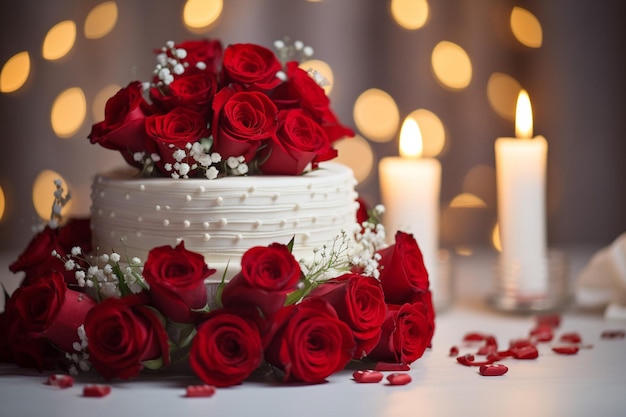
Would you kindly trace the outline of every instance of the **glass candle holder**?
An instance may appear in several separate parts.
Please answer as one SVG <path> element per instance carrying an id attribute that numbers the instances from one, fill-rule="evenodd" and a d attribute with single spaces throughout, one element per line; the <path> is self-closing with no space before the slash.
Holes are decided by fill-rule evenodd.
<path id="1" fill-rule="evenodd" d="M 546 266 L 542 270 L 545 285 L 543 291 L 528 293 L 520 290 L 520 280 L 523 275 L 524 264 L 504 265 L 499 262 L 495 266 L 492 292 L 488 299 L 489 304 L 495 309 L 508 312 L 531 313 L 558 311 L 567 305 L 570 299 L 567 261 L 565 253 L 551 248 L 544 260 Z"/>

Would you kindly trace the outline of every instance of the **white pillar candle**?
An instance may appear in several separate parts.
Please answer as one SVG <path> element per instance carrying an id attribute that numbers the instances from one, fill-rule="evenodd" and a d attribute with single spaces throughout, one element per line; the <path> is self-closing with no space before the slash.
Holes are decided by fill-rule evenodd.
<path id="1" fill-rule="evenodd" d="M 421 250 L 429 276 L 430 284 L 434 299 L 437 300 L 437 263 L 439 212 L 439 201 L 441 177 L 441 166 L 438 160 L 431 158 L 422 158 L 422 140 L 418 125 L 414 119 L 408 117 L 403 124 L 400 137 L 400 151 L 401 157 L 387 157 L 382 159 L 379 165 L 379 171 L 382 201 L 385 207 L 384 222 L 389 238 L 392 242 L 397 230 L 413 234 Z"/>
<path id="2" fill-rule="evenodd" d="M 498 138 L 495 143 L 498 203 L 498 218 L 502 251 L 500 257 L 500 273 L 504 279 L 513 280 L 506 285 L 515 288 L 520 296 L 540 296 L 546 293 L 548 283 L 546 261 L 547 242 L 546 233 L 546 173 L 548 145 L 543 136 L 532 137 L 532 111 L 527 93 L 523 89 L 518 98 L 516 116 L 516 138 Z"/>

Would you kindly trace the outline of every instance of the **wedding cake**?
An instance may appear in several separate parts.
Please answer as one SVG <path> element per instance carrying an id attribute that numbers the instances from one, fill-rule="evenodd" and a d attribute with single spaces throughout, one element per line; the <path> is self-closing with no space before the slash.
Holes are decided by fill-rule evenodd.
<path id="1" fill-rule="evenodd" d="M 170 41 L 157 52 L 157 63 L 150 82 L 133 81 L 107 101 L 104 120 L 94 125 L 88 139 L 93 143 L 120 152 L 131 167 L 96 175 L 92 187 L 91 225 L 94 251 L 124 253 L 145 260 L 151 248 L 184 242 L 186 248 L 202 254 L 210 267 L 231 276 L 237 272 L 241 255 L 251 247 L 294 241 L 293 254 L 298 260 L 331 241 L 343 231 L 350 233 L 355 230 L 357 208 L 354 177 L 350 168 L 329 161 L 337 155 L 332 143 L 354 133 L 339 123 L 321 86 L 324 80 L 318 73 L 301 68 L 294 57 L 310 57 L 312 50 L 300 43 L 288 44 L 282 41 L 275 43 L 278 54 L 257 44 L 236 44 L 223 48 L 220 41 L 203 39 L 176 44 Z M 219 282 L 223 273 L 217 273 L 211 278 Z"/>

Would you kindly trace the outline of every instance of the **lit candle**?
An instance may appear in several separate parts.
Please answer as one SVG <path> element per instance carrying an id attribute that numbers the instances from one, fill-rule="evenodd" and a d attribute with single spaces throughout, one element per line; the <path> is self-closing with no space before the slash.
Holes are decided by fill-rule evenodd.
<path id="1" fill-rule="evenodd" d="M 544 295 L 547 289 L 546 248 L 547 244 L 546 231 L 546 186 L 547 142 L 543 136 L 532 137 L 533 131 L 532 112 L 528 95 L 523 89 L 518 96 L 516 112 L 516 138 L 498 138 L 495 143 L 498 200 L 498 218 L 501 241 L 500 274 L 515 282 L 506 282 L 517 289 L 518 294 L 522 296 L 537 296 Z"/>
<path id="2" fill-rule="evenodd" d="M 430 285 L 435 302 L 438 294 L 436 288 L 437 268 L 439 200 L 441 177 L 441 166 L 438 160 L 431 158 L 422 158 L 422 139 L 418 124 L 414 119 L 409 117 L 403 124 L 400 136 L 400 157 L 387 157 L 382 159 L 379 166 L 379 170 L 382 200 L 385 209 L 384 222 L 389 238 L 392 240 L 398 230 L 413 234 L 422 252 L 425 265 L 429 273 Z"/>

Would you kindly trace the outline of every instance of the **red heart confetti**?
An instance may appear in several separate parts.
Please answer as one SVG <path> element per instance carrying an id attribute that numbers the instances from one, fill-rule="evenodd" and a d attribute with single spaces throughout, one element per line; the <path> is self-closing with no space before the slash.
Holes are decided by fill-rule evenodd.
<path id="1" fill-rule="evenodd" d="M 74 385 L 74 380 L 72 376 L 63 374 L 51 374 L 48 378 L 45 384 L 63 389 L 71 387 Z"/>
<path id="2" fill-rule="evenodd" d="M 360 370 L 354 372 L 353 375 L 354 380 L 359 383 L 377 383 L 381 381 L 384 375 L 380 372 L 371 370 Z"/>
<path id="3" fill-rule="evenodd" d="M 412 380 L 410 375 L 406 373 L 393 373 L 387 376 L 387 380 L 388 380 L 390 385 L 405 385 L 411 382 L 411 380 Z"/>
<path id="4" fill-rule="evenodd" d="M 480 375 L 485 376 L 499 376 L 503 375 L 508 372 L 508 367 L 502 364 L 488 364 L 480 366 L 479 371 Z"/>
<path id="5" fill-rule="evenodd" d="M 190 385 L 186 387 L 186 394 L 185 396 L 190 398 L 209 397 L 213 396 L 217 390 L 214 386 L 205 384 L 206 385 Z"/>
<path id="6" fill-rule="evenodd" d="M 111 390 L 111 387 L 107 385 L 93 384 L 88 384 L 83 389 L 83 397 L 104 397 L 110 394 Z"/>

